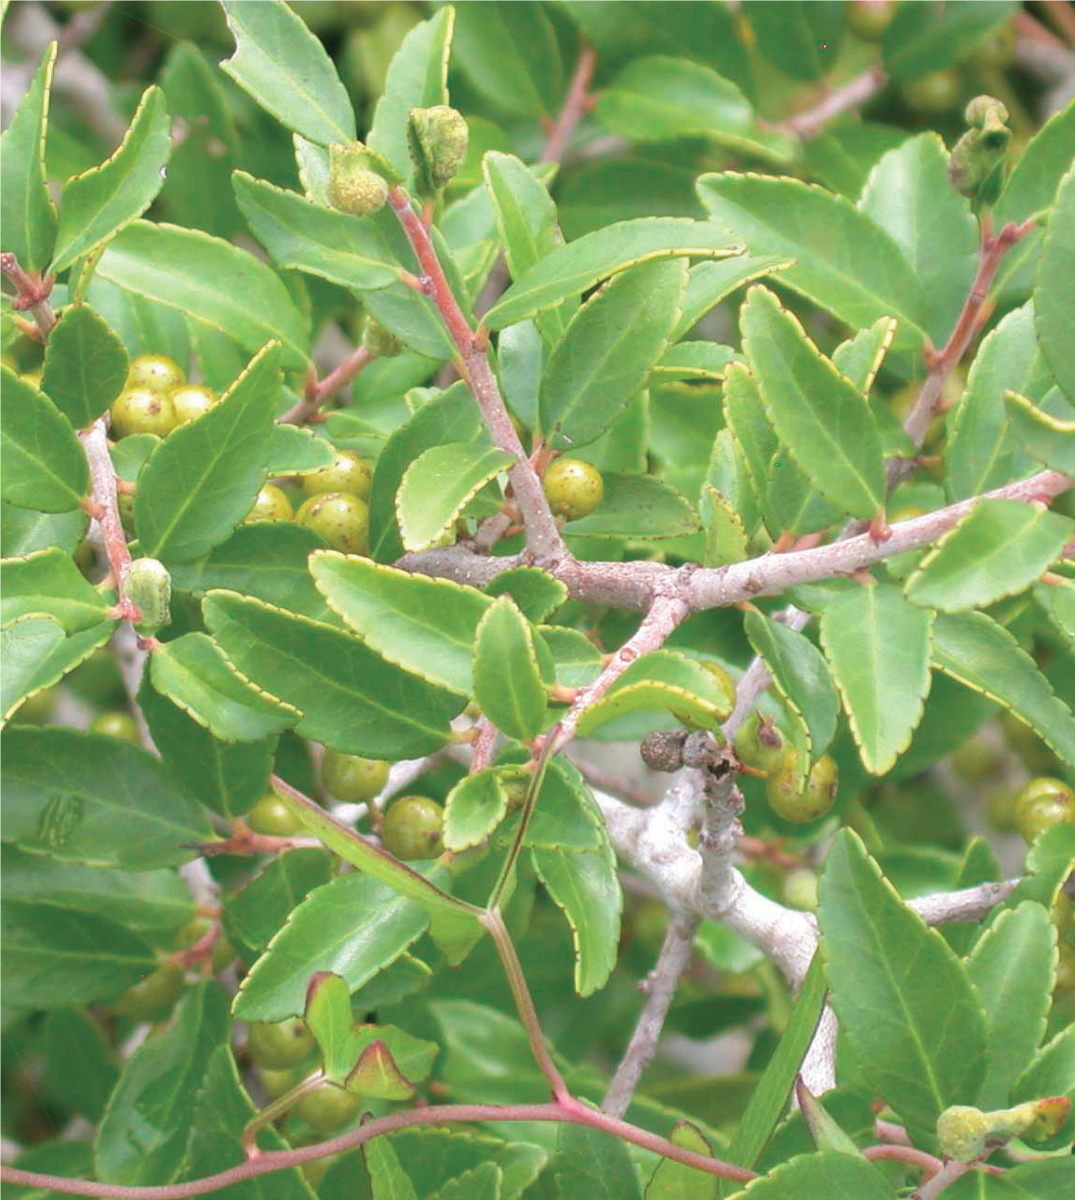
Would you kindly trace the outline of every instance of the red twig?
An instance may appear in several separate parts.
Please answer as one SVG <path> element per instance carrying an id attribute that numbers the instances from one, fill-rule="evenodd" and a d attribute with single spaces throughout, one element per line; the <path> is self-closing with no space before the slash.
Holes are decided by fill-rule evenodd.
<path id="1" fill-rule="evenodd" d="M 545 162 L 559 162 L 578 121 L 586 110 L 589 98 L 588 91 L 596 63 L 596 55 L 590 46 L 582 45 L 575 71 L 557 121 L 550 131 L 538 161 Z"/>
<path id="2" fill-rule="evenodd" d="M 827 95 L 810 108 L 783 121 L 775 127 L 798 136 L 805 141 L 817 136 L 828 123 L 847 112 L 856 109 L 884 89 L 889 79 L 880 64 L 874 64 L 846 84 Z"/>
<path id="3" fill-rule="evenodd" d="M 50 276 L 44 280 L 25 270 L 19 263 L 15 253 L 5 252 L 0 255 L 0 271 L 11 280 L 18 293 L 12 307 L 18 311 L 29 311 L 36 323 L 42 339 L 46 339 L 57 322 L 49 301 L 54 280 Z"/>
<path id="4" fill-rule="evenodd" d="M 320 381 L 314 379 L 307 385 L 303 398 L 278 418 L 278 423 L 306 424 L 324 403 L 355 378 L 375 357 L 363 346 L 359 346 L 351 355 Z"/>

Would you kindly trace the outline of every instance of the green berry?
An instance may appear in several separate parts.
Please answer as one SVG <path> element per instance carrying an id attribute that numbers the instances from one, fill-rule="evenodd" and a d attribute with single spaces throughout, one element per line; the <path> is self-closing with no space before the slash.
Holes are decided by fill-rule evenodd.
<path id="1" fill-rule="evenodd" d="M 115 1005 L 115 1012 L 141 1022 L 160 1021 L 169 1014 L 183 990 L 185 982 L 183 970 L 177 964 L 165 963 L 128 989 Z"/>
<path id="2" fill-rule="evenodd" d="M 772 809 L 784 819 L 798 823 L 806 823 L 821 819 L 832 807 L 837 790 L 838 770 L 835 761 L 826 755 L 815 763 L 801 792 L 796 787 L 796 769 L 797 751 L 789 746 L 780 769 L 769 775 L 766 785 L 766 795 Z"/>
<path id="3" fill-rule="evenodd" d="M 90 732 L 100 734 L 138 746 L 141 746 L 141 736 L 137 723 L 129 713 L 119 710 L 100 712 L 91 721 L 88 727 Z"/>
<path id="4" fill-rule="evenodd" d="M 288 837 L 302 830 L 302 822 L 275 792 L 268 792 L 244 817 L 246 824 L 255 832 L 267 836 Z"/>
<path id="5" fill-rule="evenodd" d="M 294 512 L 288 496 L 279 488 L 266 483 L 259 491 L 251 510 L 244 519 L 244 523 L 254 523 L 264 521 L 291 521 L 294 517 Z"/>
<path id="6" fill-rule="evenodd" d="M 303 503 L 296 516 L 297 522 L 315 530 L 332 549 L 348 554 L 368 556 L 369 550 L 368 530 L 369 522 L 369 512 L 367 504 L 359 497 L 338 492 L 312 496 Z"/>
<path id="7" fill-rule="evenodd" d="M 815 872 L 807 868 L 799 868 L 789 871 L 784 880 L 782 892 L 785 903 L 800 910 L 815 911 L 818 904 L 818 878 Z"/>
<path id="8" fill-rule="evenodd" d="M 185 371 L 172 359 L 163 355 L 146 354 L 134 358 L 129 365 L 126 388 L 144 388 L 159 392 L 168 392 L 186 382 Z"/>
<path id="9" fill-rule="evenodd" d="M 327 792 L 338 800 L 352 802 L 368 800 L 379 794 L 387 782 L 389 770 L 388 763 L 382 760 L 374 760 L 355 755 L 347 755 L 328 748 L 323 755 L 321 766 L 321 781 Z"/>
<path id="10" fill-rule="evenodd" d="M 304 1023 L 297 1019 L 291 1019 L 278 1023 L 256 1021 L 250 1025 L 248 1037 L 248 1051 L 254 1062 L 261 1068 L 278 1071 L 296 1067 L 308 1059 L 315 1047 L 315 1040 Z"/>
<path id="11" fill-rule="evenodd" d="M 895 15 L 896 7 L 894 0 L 854 0 L 848 10 L 849 26 L 857 38 L 868 42 L 878 42 Z"/>
<path id="12" fill-rule="evenodd" d="M 591 464 L 577 459 L 559 458 L 550 465 L 545 474 L 544 481 L 545 493 L 553 513 L 570 521 L 579 519 L 594 511 L 601 503 L 604 497 L 603 475 Z"/>
<path id="13" fill-rule="evenodd" d="M 296 1106 L 295 1111 L 314 1129 L 323 1133 L 331 1133 L 343 1127 L 355 1118 L 361 1106 L 361 1099 L 358 1095 L 330 1085 L 325 1085 L 303 1097 Z"/>
<path id="14" fill-rule="evenodd" d="M 954 752 L 951 759 L 953 770 L 964 780 L 971 783 L 979 783 L 995 777 L 1001 768 L 1001 761 L 992 748 L 980 738 L 972 737 Z"/>
<path id="15" fill-rule="evenodd" d="M 203 385 L 187 383 L 174 388 L 168 393 L 175 410 L 177 426 L 197 419 L 214 407 L 219 401 L 219 397 L 214 390 Z"/>
<path id="16" fill-rule="evenodd" d="M 117 510 L 122 526 L 129 531 L 134 531 L 134 494 L 129 492 L 120 492 L 117 496 Z"/>
<path id="17" fill-rule="evenodd" d="M 170 603 L 171 599 L 171 575 L 160 561 L 150 558 L 137 558 L 130 566 L 126 581 L 126 592 L 128 597 L 140 610 L 141 616 L 135 626 L 136 632 L 145 637 L 154 636 L 162 627 L 171 623 Z"/>
<path id="18" fill-rule="evenodd" d="M 138 387 L 130 386 L 110 406 L 111 433 L 113 441 L 136 434 L 149 433 L 164 438 L 176 426 L 176 410 L 168 394 L 142 386 Z"/>
<path id="19" fill-rule="evenodd" d="M 303 1163 L 301 1169 L 307 1184 L 316 1191 L 332 1167 L 341 1157 L 340 1155 L 329 1155 L 323 1158 Z"/>
<path id="20" fill-rule="evenodd" d="M 986 802 L 986 818 L 990 826 L 998 832 L 1005 833 L 1017 832 L 1018 828 L 1015 809 L 1015 794 L 1009 789 L 1003 788 L 994 792 Z"/>
<path id="21" fill-rule="evenodd" d="M 331 493 L 341 493 L 358 497 L 363 500 L 368 500 L 371 488 L 372 470 L 368 462 L 355 452 L 344 450 L 336 450 L 333 464 L 304 476 L 302 481 L 305 494 L 309 497 Z"/>
<path id="22" fill-rule="evenodd" d="M 396 857 L 402 860 L 428 859 L 438 857 L 444 850 L 442 834 L 443 826 L 443 808 L 433 800 L 420 796 L 404 796 L 394 801 L 385 815 L 382 832 L 385 848 Z"/>
<path id="23" fill-rule="evenodd" d="M 779 771 L 784 763 L 786 749 L 784 739 L 772 720 L 755 711 L 742 726 L 734 738 L 734 747 L 741 761 L 750 768 L 767 773 Z"/>
<path id="24" fill-rule="evenodd" d="M 302 1072 L 294 1069 L 275 1070 L 258 1066 L 258 1074 L 267 1099 L 273 1101 L 292 1089 L 302 1078 Z"/>
<path id="25" fill-rule="evenodd" d="M 1041 777 L 1031 781 L 1022 788 L 1016 796 L 1015 807 L 1017 827 L 1027 843 L 1031 844 L 1048 829 L 1063 823 L 1075 824 L 1075 792 L 1063 781 L 1046 777 Z"/>
<path id="26" fill-rule="evenodd" d="M 910 107 L 919 113 L 932 115 L 948 111 L 958 105 L 963 95 L 963 82 L 960 73 L 951 67 L 921 77 L 905 84 L 903 88 L 905 98 Z"/>

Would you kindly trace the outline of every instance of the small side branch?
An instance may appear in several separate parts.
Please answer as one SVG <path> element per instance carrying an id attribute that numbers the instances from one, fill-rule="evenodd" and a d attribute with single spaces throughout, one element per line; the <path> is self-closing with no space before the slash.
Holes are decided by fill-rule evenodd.
<path id="1" fill-rule="evenodd" d="M 557 121 L 549 131 L 545 145 L 539 157 L 541 162 L 559 162 L 562 158 L 568 142 L 589 101 L 588 91 L 596 63 L 596 55 L 590 46 L 582 45 L 575 71 Z"/>
<path id="2" fill-rule="evenodd" d="M 310 421 L 322 406 L 326 402 L 355 378 L 375 358 L 364 346 L 360 346 L 320 382 L 313 378 L 307 386 L 302 399 L 278 418 L 278 423 L 304 424 Z"/>
<path id="3" fill-rule="evenodd" d="M 880 64 L 874 64 L 840 88 L 830 93 L 810 108 L 782 122 L 778 127 L 807 141 L 817 136 L 825 126 L 838 117 L 863 105 L 884 89 L 889 79 Z"/>

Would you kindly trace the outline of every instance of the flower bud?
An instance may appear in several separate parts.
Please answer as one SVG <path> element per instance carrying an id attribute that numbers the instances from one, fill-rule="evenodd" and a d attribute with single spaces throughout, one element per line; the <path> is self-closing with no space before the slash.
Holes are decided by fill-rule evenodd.
<path id="1" fill-rule="evenodd" d="M 1044 1141 L 1056 1134 L 1063 1125 L 1070 1111 L 1071 1103 L 1067 1097 L 1055 1096 L 1027 1102 L 1008 1109 L 986 1112 L 970 1106 L 951 1106 L 938 1117 L 937 1134 L 941 1149 L 945 1156 L 964 1162 L 971 1162 L 984 1154 L 988 1143 L 1002 1144 L 1017 1136 L 1031 1142 Z"/>
<path id="2" fill-rule="evenodd" d="M 144 637 L 152 637 L 164 626 L 171 622 L 170 609 L 171 581 L 169 572 L 159 560 L 141 557 L 133 562 L 125 580 L 125 590 L 127 598 L 137 605 L 141 612 L 141 619 L 135 626 L 136 633 Z"/>
<path id="3" fill-rule="evenodd" d="M 336 143 L 330 146 L 330 170 L 328 192 L 333 206 L 340 211 L 357 215 L 372 215 L 383 207 L 387 199 L 389 187 L 388 181 L 370 167 L 375 158 L 360 142 L 350 144 Z"/>
<path id="4" fill-rule="evenodd" d="M 361 344 L 373 357 L 396 357 L 404 350 L 404 343 L 371 316 L 367 316 L 365 322 L 361 338 Z"/>
<path id="5" fill-rule="evenodd" d="M 1007 127 L 1008 111 L 1002 102 L 992 97 L 983 95 L 973 99 L 966 108 L 965 118 L 970 128 L 958 141 L 951 154 L 948 171 L 950 180 L 958 192 L 972 199 L 975 207 L 990 206 L 995 203 L 1000 193 L 1006 156 L 1011 137 L 1011 130 Z"/>
<path id="6" fill-rule="evenodd" d="M 410 151 L 416 170 L 416 184 L 419 194 L 428 197 L 441 190 L 457 173 L 465 159 L 468 142 L 468 127 L 464 118 L 458 111 L 446 105 L 439 105 L 428 108 L 411 108 L 406 132 Z"/>

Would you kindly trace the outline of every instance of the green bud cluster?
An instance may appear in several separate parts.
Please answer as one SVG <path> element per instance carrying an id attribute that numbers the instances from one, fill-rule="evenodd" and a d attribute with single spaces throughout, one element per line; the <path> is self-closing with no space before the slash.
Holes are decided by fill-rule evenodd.
<path id="1" fill-rule="evenodd" d="M 407 134 L 410 153 L 415 166 L 417 192 L 427 199 L 439 192 L 458 172 L 466 156 L 469 133 L 466 121 L 458 111 L 445 104 L 426 108 L 411 108 L 408 121 Z"/>
<path id="2" fill-rule="evenodd" d="M 384 206 L 388 198 L 389 182 L 377 168 L 384 163 L 380 156 L 369 150 L 360 142 L 349 143 L 334 143 L 329 147 L 330 163 L 328 190 L 330 201 L 336 209 L 350 214 L 366 216 L 376 213 Z"/>
<path id="3" fill-rule="evenodd" d="M 951 182 L 959 193 L 970 198 L 976 207 L 990 207 L 998 199 L 1003 179 L 1003 171 L 1012 134 L 1007 126 L 1008 110 L 1002 102 L 990 96 L 982 95 L 971 100 L 965 111 L 965 120 L 970 127 L 957 142 L 951 154 L 948 171 Z"/>

